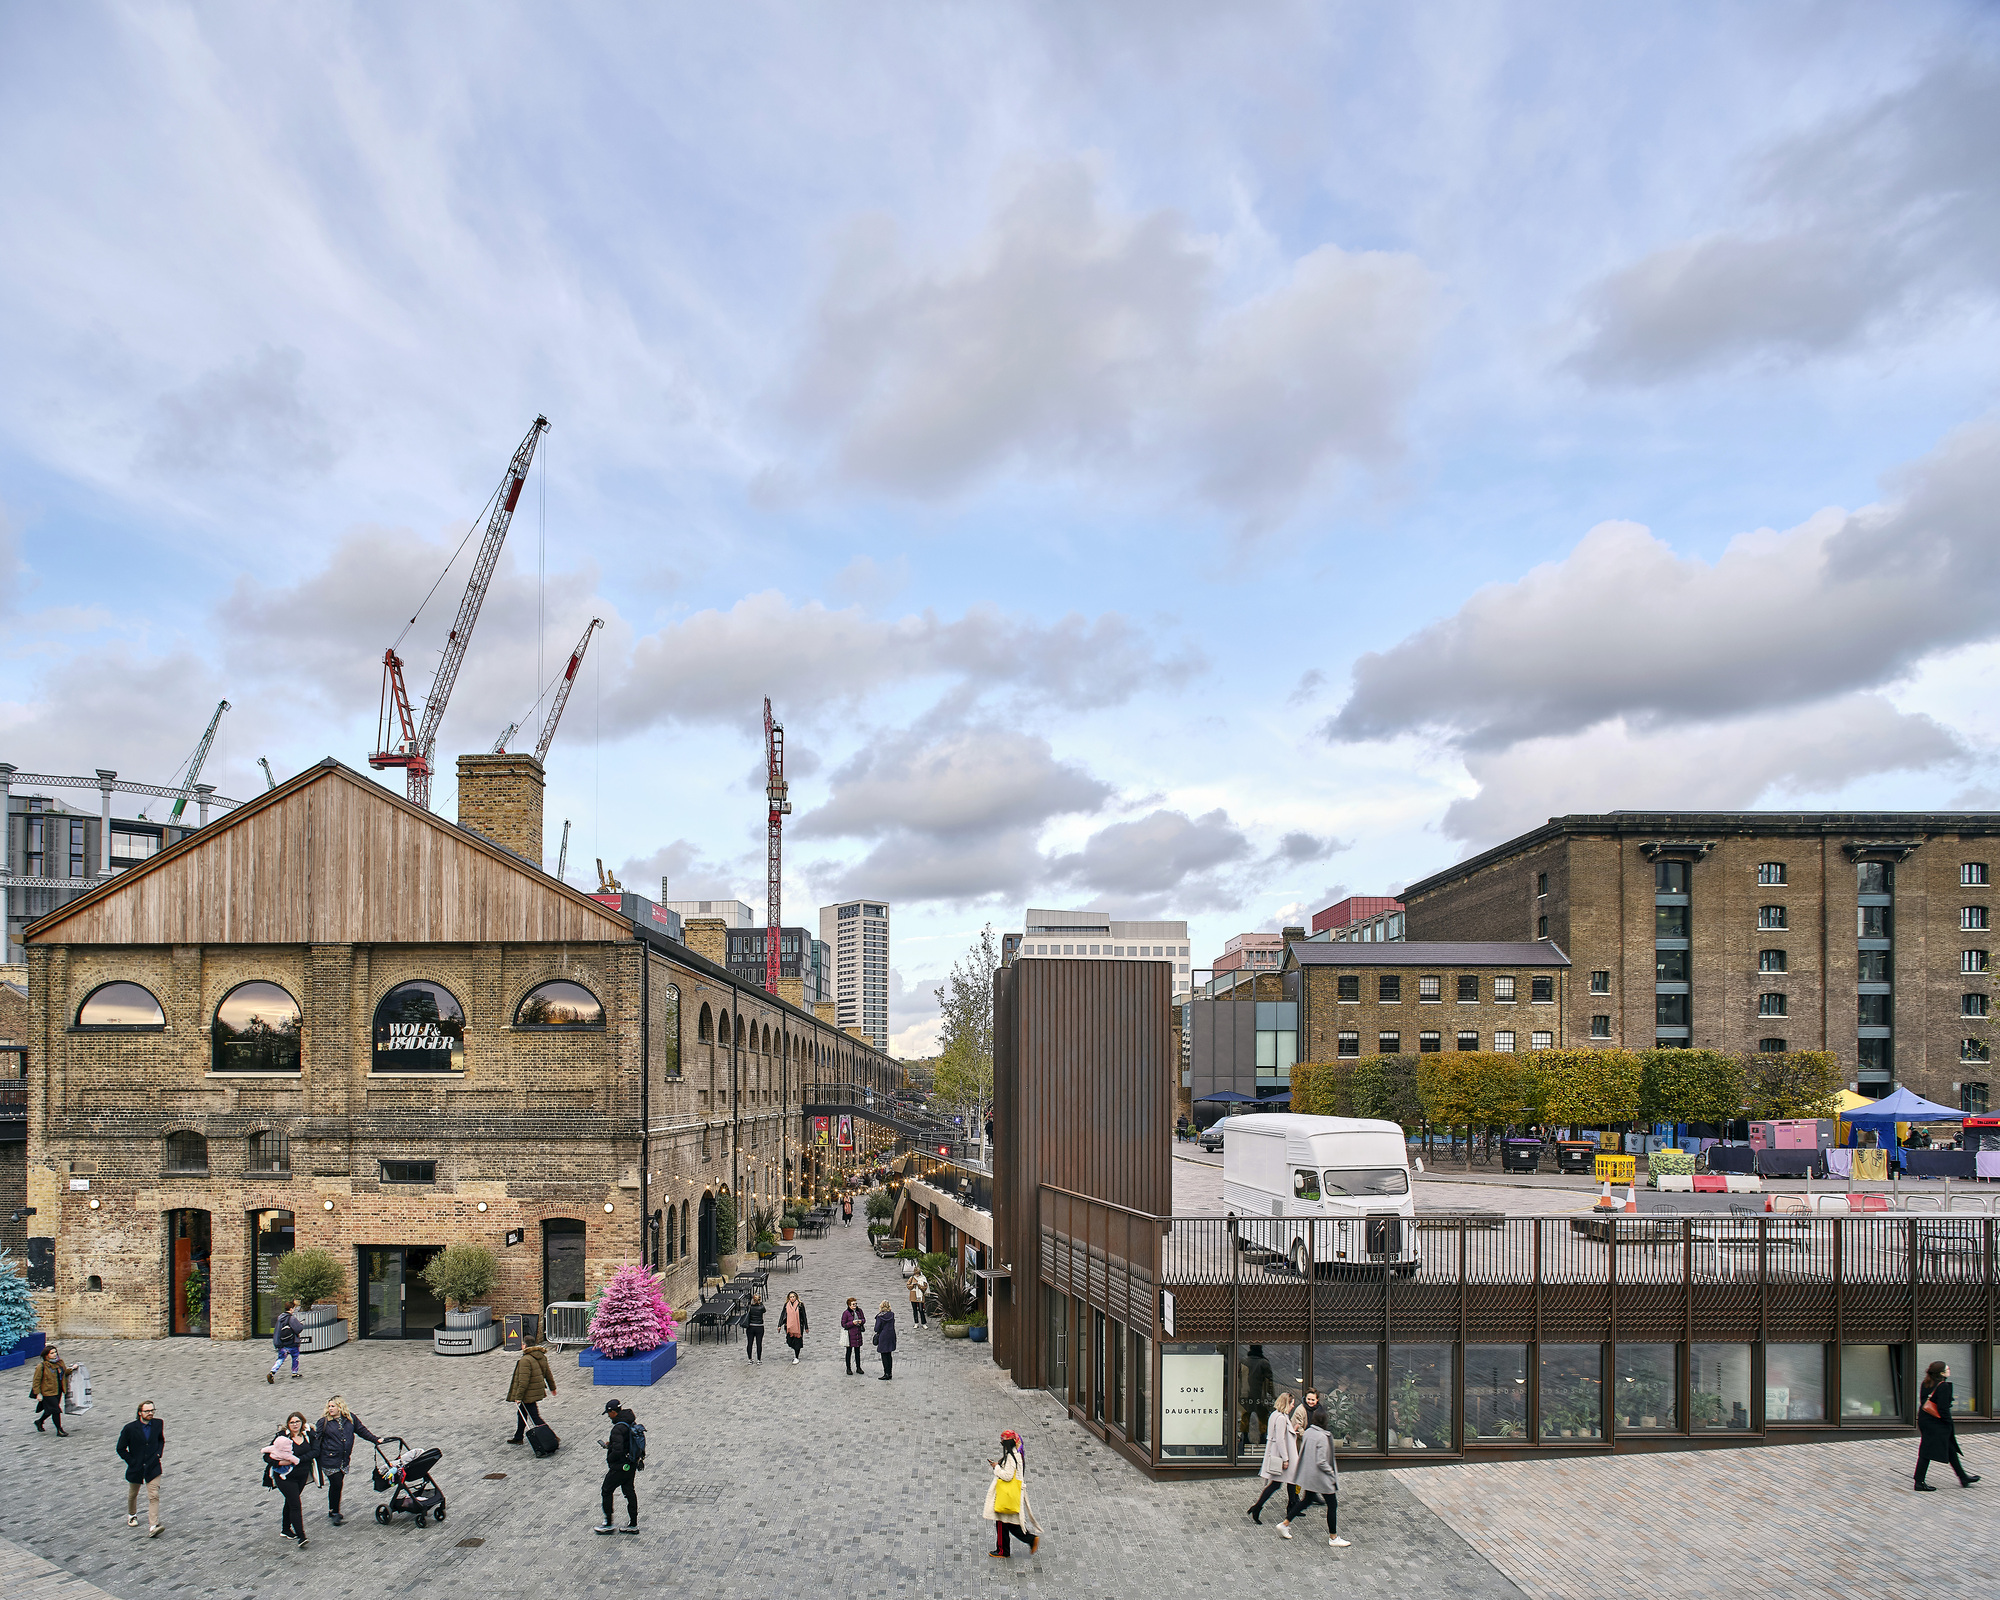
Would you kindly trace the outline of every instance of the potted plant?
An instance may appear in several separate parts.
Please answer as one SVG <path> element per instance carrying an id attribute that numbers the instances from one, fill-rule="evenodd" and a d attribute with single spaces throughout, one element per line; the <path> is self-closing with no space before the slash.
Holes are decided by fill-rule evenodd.
<path id="1" fill-rule="evenodd" d="M 589 1325 L 590 1348 L 595 1352 L 592 1381 L 595 1386 L 648 1386 L 674 1367 L 677 1360 L 677 1323 L 655 1276 L 641 1267 L 628 1262 L 619 1268 L 601 1294 Z"/>
<path id="2" fill-rule="evenodd" d="M 733 1278 L 740 1264 L 736 1251 L 737 1214 L 733 1198 L 726 1192 L 717 1197 L 714 1210 L 715 1243 L 720 1277 Z"/>
<path id="3" fill-rule="evenodd" d="M 798 1230 L 805 1224 L 805 1214 L 798 1206 L 794 1205 L 785 1212 L 783 1222 L 783 1238 L 788 1241 L 794 1239 Z"/>
<path id="4" fill-rule="evenodd" d="M 347 1341 L 347 1325 L 340 1317 L 337 1300 L 345 1285 L 346 1270 L 341 1260 L 325 1248 L 311 1247 L 290 1251 L 278 1257 L 274 1281 L 278 1302 L 296 1301 L 300 1308 L 302 1351 L 324 1351 Z"/>
<path id="5" fill-rule="evenodd" d="M 983 1309 L 975 1312 L 969 1320 L 967 1339 L 973 1342 L 985 1342 L 988 1337 L 988 1321 L 987 1314 Z"/>
<path id="6" fill-rule="evenodd" d="M 184 1298 L 187 1321 L 190 1333 L 198 1335 L 208 1332 L 207 1321 L 208 1278 L 198 1266 L 192 1269 L 184 1284 Z"/>
<path id="7" fill-rule="evenodd" d="M 491 1294 L 498 1280 L 498 1262 L 493 1250 L 483 1245 L 460 1242 L 448 1246 L 422 1269 L 420 1277 L 446 1305 L 446 1326 L 460 1328 L 482 1327 L 491 1322 L 491 1308 L 473 1304 Z"/>
<path id="8" fill-rule="evenodd" d="M 978 1310 L 979 1298 L 976 1288 L 955 1270 L 950 1270 L 941 1276 L 931 1280 L 931 1297 L 937 1305 L 945 1338 L 958 1339 L 968 1337 L 972 1315 Z"/>
<path id="9" fill-rule="evenodd" d="M 897 1258 L 900 1263 L 901 1275 L 906 1279 L 910 1278 L 917 1269 L 918 1253 L 915 1249 L 906 1248 L 898 1251 Z"/>

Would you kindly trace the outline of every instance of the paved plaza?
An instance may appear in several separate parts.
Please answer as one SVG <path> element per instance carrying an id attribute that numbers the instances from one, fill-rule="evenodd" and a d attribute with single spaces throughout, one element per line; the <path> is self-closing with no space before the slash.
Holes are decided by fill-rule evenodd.
<path id="1" fill-rule="evenodd" d="M 67 1441 L 34 1433 L 20 1373 L 0 1416 L 0 1592 L 11 1600 L 274 1595 L 309 1585 L 314 1596 L 628 1594 L 670 1583 L 716 1597 L 788 1595 L 807 1588 L 857 1596 L 951 1596 L 1016 1592 L 1068 1597 L 1196 1596 L 1328 1583 L 1358 1594 L 1617 1597 L 1741 1589 L 1749 1573 L 1770 1597 L 1853 1591 L 1872 1577 L 1922 1574 L 1891 1593 L 1972 1594 L 1991 1495 L 1986 1486 L 1916 1498 L 1904 1488 L 1913 1439 L 1690 1455 L 1352 1472 L 1343 1479 L 1342 1528 L 1354 1548 L 1331 1552 L 1309 1515 L 1290 1544 L 1244 1517 L 1252 1491 L 1240 1480 L 1155 1484 L 1064 1420 L 1046 1395 L 1013 1390 L 981 1347 L 903 1325 L 894 1383 L 843 1374 L 836 1317 L 847 1293 L 906 1310 L 896 1266 L 871 1255 L 860 1223 L 804 1246 L 805 1267 L 773 1280 L 806 1296 L 815 1328 L 797 1368 L 775 1334 L 759 1367 L 735 1343 L 684 1347 L 680 1368 L 653 1390 L 626 1394 L 650 1432 L 640 1538 L 595 1538 L 603 1397 L 568 1360 L 544 1412 L 566 1443 L 545 1462 L 508 1445 L 507 1354 L 444 1360 L 418 1344 L 351 1345 L 307 1361 L 305 1380 L 266 1386 L 264 1346 L 196 1341 L 67 1343 L 93 1371 L 98 1402 Z M 351 1480 L 344 1528 L 326 1524 L 322 1497 L 307 1500 L 314 1537 L 304 1552 L 279 1539 L 279 1499 L 259 1487 L 258 1450 L 290 1406 L 315 1414 L 336 1391 L 376 1430 L 439 1446 L 451 1513 L 442 1527 L 376 1526 L 365 1471 Z M 988 1457 L 1009 1425 L 1029 1442 L 1031 1495 L 1048 1534 L 1039 1556 L 989 1561 L 992 1527 L 979 1521 Z M 163 1537 L 127 1529 L 115 1435 L 141 1397 L 158 1402 L 169 1431 Z M 1976 1468 L 1989 1436 L 1967 1437 Z"/>

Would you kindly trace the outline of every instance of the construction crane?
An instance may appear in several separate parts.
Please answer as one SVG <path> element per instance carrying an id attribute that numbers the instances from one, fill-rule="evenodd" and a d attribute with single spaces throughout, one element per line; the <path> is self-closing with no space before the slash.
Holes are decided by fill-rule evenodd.
<path id="1" fill-rule="evenodd" d="M 563 827 L 559 856 L 557 875 L 559 882 L 566 879 L 566 859 L 571 827 L 571 819 L 565 819 Z"/>
<path id="2" fill-rule="evenodd" d="M 260 756 L 257 763 L 263 770 L 266 779 L 267 793 L 277 787 L 276 781 L 269 763 L 267 759 Z"/>
<path id="3" fill-rule="evenodd" d="M 394 644 L 383 655 L 383 681 L 376 750 L 368 759 L 373 769 L 405 768 L 408 798 L 428 811 L 437 735 L 541 434 L 550 426 L 539 414 L 511 459 L 506 474 L 491 500 L 492 511 L 419 724 L 413 714 L 405 683 L 402 661 Z M 423 609 L 421 604 L 396 642 L 401 645 Z"/>
<path id="4" fill-rule="evenodd" d="M 784 733 L 782 725 L 774 721 L 770 699 L 764 699 L 764 725 L 766 738 L 768 819 L 767 870 L 766 990 L 774 995 L 778 993 L 780 976 L 781 916 L 781 853 L 782 817 L 792 812 L 784 770 Z"/>
<path id="5" fill-rule="evenodd" d="M 603 626 L 603 618 L 593 618 L 569 658 L 566 668 L 554 687 L 555 694 L 534 754 L 538 762 L 544 762 L 580 667 L 589 646 L 594 631 Z M 492 754 L 502 754 L 519 729 L 520 723 L 511 723 L 493 747 Z"/>
<path id="6" fill-rule="evenodd" d="M 201 771 L 212 746 L 222 715 L 231 708 L 229 701 L 221 700 L 218 705 L 204 734 L 189 762 L 188 769 L 181 791 L 172 809 L 171 820 L 178 821 L 195 790 Z"/>

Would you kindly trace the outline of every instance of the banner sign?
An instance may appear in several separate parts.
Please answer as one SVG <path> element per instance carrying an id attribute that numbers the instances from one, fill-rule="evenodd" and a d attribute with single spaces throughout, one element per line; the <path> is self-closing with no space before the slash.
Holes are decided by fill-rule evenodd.
<path id="1" fill-rule="evenodd" d="M 816 1116 L 811 1119 L 811 1134 L 814 1142 L 823 1145 L 829 1141 L 830 1135 L 830 1118 L 826 1116 Z"/>
<path id="2" fill-rule="evenodd" d="M 841 1149 L 854 1149 L 854 1138 L 853 1119 L 852 1115 L 842 1114 L 837 1119 L 836 1143 Z"/>
<path id="3" fill-rule="evenodd" d="M 1225 1453 L 1225 1414 L 1226 1360 L 1220 1351 L 1204 1351 L 1191 1354 L 1161 1353 L 1161 1444 L 1163 1457 L 1218 1456 Z"/>

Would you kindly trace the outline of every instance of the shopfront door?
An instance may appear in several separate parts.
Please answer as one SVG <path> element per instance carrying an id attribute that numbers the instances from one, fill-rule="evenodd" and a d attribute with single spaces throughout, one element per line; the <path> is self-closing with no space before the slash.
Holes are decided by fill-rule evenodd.
<path id="1" fill-rule="evenodd" d="M 282 1256 L 295 1248 L 295 1218 L 290 1210 L 266 1210 L 251 1214 L 253 1277 L 253 1335 L 259 1338 L 269 1338 L 274 1329 L 278 1305 L 276 1281 L 277 1266 Z"/>
<path id="2" fill-rule="evenodd" d="M 422 1269 L 439 1253 L 439 1247 L 360 1246 L 362 1291 L 361 1338 L 429 1338 L 444 1321 L 442 1304 L 421 1278 Z"/>
<path id="3" fill-rule="evenodd" d="M 587 1301 L 585 1263 L 585 1226 L 580 1220 L 550 1219 L 544 1222 L 544 1305 L 565 1301 Z"/>
<path id="4" fill-rule="evenodd" d="M 212 1289 L 210 1215 L 206 1210 L 182 1209 L 166 1213 L 171 1254 L 171 1331 L 172 1335 L 205 1337 L 209 1330 L 209 1312 Z"/>

